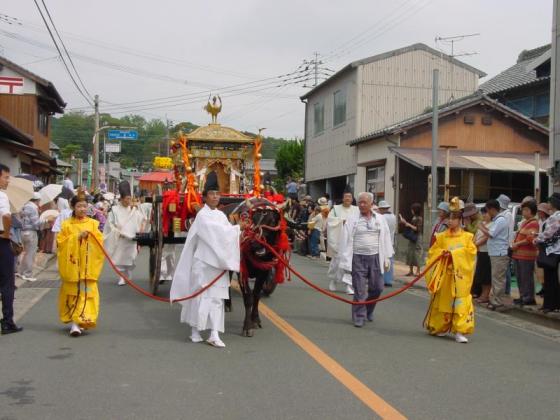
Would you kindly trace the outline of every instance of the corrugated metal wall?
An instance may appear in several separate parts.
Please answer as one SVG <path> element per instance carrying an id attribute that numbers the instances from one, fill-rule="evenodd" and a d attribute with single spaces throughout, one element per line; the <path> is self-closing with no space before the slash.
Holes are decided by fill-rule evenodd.
<path id="1" fill-rule="evenodd" d="M 441 104 L 447 103 L 452 97 L 456 99 L 473 93 L 478 87 L 478 76 L 465 68 L 459 66 L 424 51 L 420 50 L 409 52 L 372 63 L 363 66 L 362 79 L 362 135 L 372 132 L 421 113 L 427 108 L 432 106 L 432 91 L 433 69 L 437 67 L 440 71 L 439 83 L 440 87 L 439 98 Z"/>

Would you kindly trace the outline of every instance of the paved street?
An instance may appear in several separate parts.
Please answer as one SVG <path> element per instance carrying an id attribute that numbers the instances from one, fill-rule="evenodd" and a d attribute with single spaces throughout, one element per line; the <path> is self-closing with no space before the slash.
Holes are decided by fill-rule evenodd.
<path id="1" fill-rule="evenodd" d="M 234 293 L 234 312 L 226 315 L 225 351 L 187 341 L 188 328 L 178 323 L 179 307 L 146 299 L 129 288 L 115 286 L 114 276 L 106 266 L 101 283 L 101 315 L 97 329 L 78 339 L 70 338 L 58 320 L 56 308 L 57 290 L 20 287 L 16 297 L 32 306 L 19 321 L 26 328 L 23 333 L 0 337 L 3 365 L 0 377 L 0 419 L 126 419 L 130 418 L 203 419 L 354 419 L 404 416 L 413 419 L 533 418 L 556 419 L 560 410 L 558 394 L 560 363 L 558 356 L 560 332 L 500 314 L 479 310 L 476 331 L 469 344 L 460 345 L 449 339 L 428 337 L 421 327 L 427 304 L 427 294 L 421 289 L 414 289 L 377 306 L 375 321 L 361 329 L 352 327 L 349 306 L 320 295 L 296 279 L 277 288 L 271 298 L 265 300 L 267 318 L 263 316 L 263 327 L 251 339 L 240 337 L 243 313 L 239 296 Z M 294 267 L 326 287 L 326 263 L 293 256 Z M 144 249 L 134 276 L 145 284 L 147 261 Z M 53 280 L 54 271 L 45 271 L 43 280 Z"/>

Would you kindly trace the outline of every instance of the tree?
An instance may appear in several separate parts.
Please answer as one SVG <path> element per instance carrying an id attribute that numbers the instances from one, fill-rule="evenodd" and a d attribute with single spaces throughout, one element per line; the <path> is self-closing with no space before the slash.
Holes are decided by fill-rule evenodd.
<path id="1" fill-rule="evenodd" d="M 61 154 L 63 159 L 68 161 L 72 159 L 73 158 L 80 157 L 82 148 L 80 145 L 72 144 L 67 144 L 61 148 Z"/>
<path id="2" fill-rule="evenodd" d="M 304 142 L 301 138 L 292 140 L 284 141 L 280 146 L 276 154 L 276 161 L 275 165 L 278 172 L 278 178 L 283 183 L 289 175 L 291 178 L 299 178 L 303 175 L 304 165 Z"/>

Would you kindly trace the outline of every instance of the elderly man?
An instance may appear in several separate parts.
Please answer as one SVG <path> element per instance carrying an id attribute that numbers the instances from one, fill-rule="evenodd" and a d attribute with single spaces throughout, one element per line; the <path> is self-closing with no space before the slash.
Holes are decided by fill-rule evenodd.
<path id="1" fill-rule="evenodd" d="M 365 192 L 358 195 L 359 214 L 351 215 L 346 221 L 342 230 L 339 246 L 340 268 L 351 272 L 354 291 L 354 302 L 374 299 L 380 296 L 384 286 L 383 277 L 384 272 L 390 268 L 390 259 L 394 253 L 389 228 L 385 219 L 382 215 L 373 211 L 373 194 Z M 375 308 L 375 304 L 366 305 L 352 305 L 352 318 L 355 327 L 362 327 L 366 318 L 369 322 L 373 321 L 373 312 Z"/>
<path id="2" fill-rule="evenodd" d="M 381 200 L 378 205 L 379 213 L 383 215 L 388 225 L 390 233 L 391 238 L 391 242 L 394 250 L 395 237 L 397 222 L 396 216 L 390 211 L 391 206 L 386 200 Z M 394 259 L 392 256 L 390 259 L 390 266 L 389 270 L 385 271 L 384 276 L 384 286 L 388 287 L 392 287 L 392 285 L 394 274 Z"/>
<path id="3" fill-rule="evenodd" d="M 359 213 L 357 206 L 352 205 L 353 199 L 353 193 L 348 185 L 344 191 L 342 204 L 335 205 L 329 213 L 327 221 L 327 256 L 331 258 L 327 277 L 331 278 L 329 285 L 330 291 L 336 291 L 337 287 L 335 282 L 340 282 L 346 285 L 346 293 L 350 295 L 354 294 L 352 287 L 352 282 L 350 274 L 340 269 L 340 260 L 337 256 L 341 232 L 345 222 L 351 215 Z"/>

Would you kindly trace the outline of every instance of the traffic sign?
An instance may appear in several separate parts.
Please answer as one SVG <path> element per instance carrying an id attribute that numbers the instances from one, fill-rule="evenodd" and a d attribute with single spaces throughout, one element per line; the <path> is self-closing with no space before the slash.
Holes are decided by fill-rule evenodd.
<path id="1" fill-rule="evenodd" d="M 111 140 L 138 140 L 138 131 L 134 130 L 109 130 L 108 133 L 108 139 Z"/>
<path id="2" fill-rule="evenodd" d="M 121 151 L 121 146 L 120 142 L 118 143 L 106 143 L 105 146 L 105 152 L 108 153 L 120 153 Z"/>

